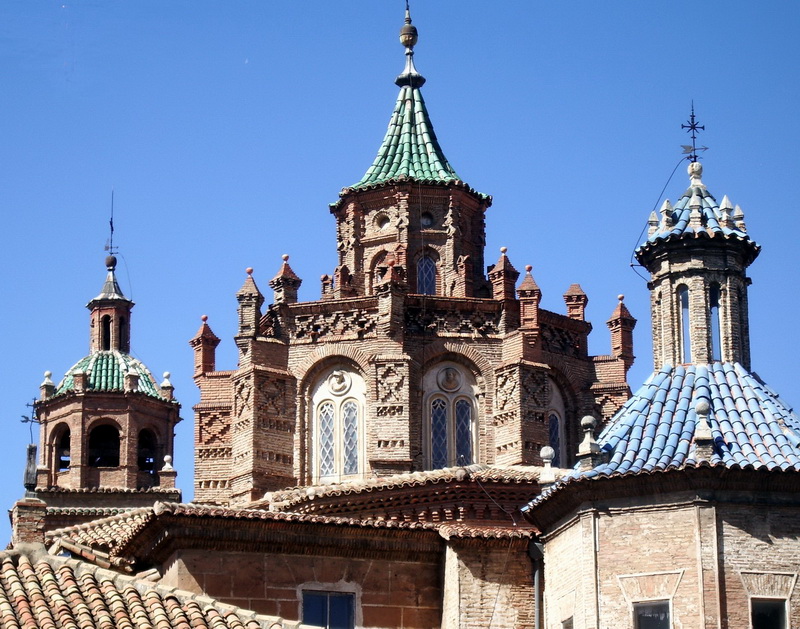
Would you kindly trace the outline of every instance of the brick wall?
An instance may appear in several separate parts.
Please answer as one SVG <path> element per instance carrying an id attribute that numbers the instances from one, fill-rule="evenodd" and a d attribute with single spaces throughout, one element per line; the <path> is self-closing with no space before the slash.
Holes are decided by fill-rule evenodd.
<path id="1" fill-rule="evenodd" d="M 441 570 L 438 563 L 392 561 L 379 559 L 281 554 L 221 552 L 210 553 L 198 550 L 176 552 L 167 565 L 162 584 L 204 593 L 225 602 L 266 614 L 280 616 L 289 620 L 301 620 L 302 588 L 329 591 L 351 591 L 356 593 L 357 627 L 388 627 L 426 629 L 439 626 L 441 621 Z"/>

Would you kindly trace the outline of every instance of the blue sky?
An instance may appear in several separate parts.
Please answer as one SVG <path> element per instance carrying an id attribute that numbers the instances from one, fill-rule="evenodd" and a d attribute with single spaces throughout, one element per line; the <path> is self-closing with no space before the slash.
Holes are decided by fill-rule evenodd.
<path id="1" fill-rule="evenodd" d="M 249 265 L 269 302 L 269 283 L 285 252 L 303 282 L 301 300 L 317 299 L 320 276 L 336 266 L 334 223 L 327 209 L 342 187 L 357 182 L 372 162 L 392 110 L 404 59 L 397 35 L 403 19 L 403 0 L 356 0 L 295 2 L 182 0 L 5 0 L 0 6 L 0 79 L 3 95 L 0 141 L 2 304 L 0 315 L 5 351 L 0 415 L 4 423 L 2 504 L 10 506 L 20 495 L 28 428 L 19 421 L 47 369 L 57 379 L 88 351 L 88 302 L 102 287 L 111 190 L 115 192 L 115 243 L 120 249 L 119 276 L 124 292 L 134 300 L 132 351 L 159 377 L 168 369 L 183 407 L 175 464 L 186 499 L 191 498 L 194 385 L 189 340 L 206 314 L 221 343 L 217 367 L 235 368 L 236 293 Z M 800 160 L 799 2 L 644 2 L 415 0 L 411 13 L 420 32 L 415 61 L 428 80 L 423 92 L 444 153 L 464 181 L 495 198 L 487 214 L 487 263 L 493 263 L 504 245 L 518 270 L 531 263 L 547 309 L 565 312 L 561 296 L 571 283 L 580 283 L 590 298 L 587 316 L 595 324 L 589 349 L 598 354 L 610 351 L 606 322 L 620 292 L 639 321 L 631 383 L 635 389 L 653 369 L 647 287 L 628 265 L 644 225 L 679 158 L 692 99 L 704 131 L 704 181 L 719 201 L 725 193 L 744 209 L 749 233 L 765 248 L 751 269 L 752 367 L 790 403 L 800 404 L 797 327 L 800 214 L 794 207 Z M 689 183 L 682 164 L 664 194 L 674 202 Z M 8 539 L 7 521 L 1 520 L 0 539 Z"/>

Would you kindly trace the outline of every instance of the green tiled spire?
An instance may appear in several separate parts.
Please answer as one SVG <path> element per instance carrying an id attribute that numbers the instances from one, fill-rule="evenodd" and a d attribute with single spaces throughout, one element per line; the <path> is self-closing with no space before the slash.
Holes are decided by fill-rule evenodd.
<path id="1" fill-rule="evenodd" d="M 401 89 L 384 139 L 373 163 L 361 180 L 351 187 L 356 188 L 365 187 L 403 178 L 435 182 L 460 181 L 459 177 L 448 162 L 438 142 L 420 90 L 426 79 L 416 71 L 413 60 L 413 48 L 417 40 L 417 30 L 411 23 L 410 15 L 407 8 L 405 22 L 401 30 L 400 40 L 406 49 L 406 66 L 395 82 Z"/>

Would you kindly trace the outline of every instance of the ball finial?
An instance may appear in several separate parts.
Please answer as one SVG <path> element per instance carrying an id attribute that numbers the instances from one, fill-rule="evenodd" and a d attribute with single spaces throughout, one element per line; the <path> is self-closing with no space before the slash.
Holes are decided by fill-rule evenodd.
<path id="1" fill-rule="evenodd" d="M 503 246 L 504 247 L 500 247 L 500 251 L 502 255 L 505 255 L 507 252 L 507 247 Z"/>
<path id="2" fill-rule="evenodd" d="M 418 40 L 418 33 L 416 28 L 412 23 L 408 4 L 406 4 L 405 19 L 404 25 L 401 27 L 399 36 L 401 44 L 408 49 L 412 49 L 416 44 Z"/>
<path id="3" fill-rule="evenodd" d="M 252 276 L 254 269 L 251 267 L 247 267 L 246 270 L 246 272 L 248 276 Z"/>
<path id="4" fill-rule="evenodd" d="M 529 264 L 525 266 L 525 269 L 527 273 L 531 273 L 532 269 L 532 265 Z"/>
<path id="5" fill-rule="evenodd" d="M 623 294 L 619 294 L 617 297 L 618 301 L 623 302 L 624 300 L 624 296 Z"/>
<path id="6" fill-rule="evenodd" d="M 700 415 L 708 415 L 710 408 L 708 401 L 704 399 L 702 399 L 697 402 L 695 409 L 696 413 Z"/>
<path id="7" fill-rule="evenodd" d="M 116 256 L 112 255 L 110 255 L 105 258 L 105 264 L 108 270 L 114 270 L 117 264 L 117 260 Z"/>
<path id="8" fill-rule="evenodd" d="M 208 319 L 208 315 L 204 314 L 201 317 L 201 321 L 205 323 Z"/>
<path id="9" fill-rule="evenodd" d="M 284 254 L 282 255 L 282 259 L 284 262 L 288 262 L 289 258 L 289 254 Z"/>

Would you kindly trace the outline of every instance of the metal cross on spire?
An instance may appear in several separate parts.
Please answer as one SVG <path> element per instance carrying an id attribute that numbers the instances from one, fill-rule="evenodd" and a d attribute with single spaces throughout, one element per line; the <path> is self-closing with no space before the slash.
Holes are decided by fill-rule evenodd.
<path id="1" fill-rule="evenodd" d="M 696 152 L 708 150 L 707 146 L 697 147 L 696 142 L 698 130 L 705 130 L 704 125 L 698 125 L 694 109 L 693 101 L 692 100 L 691 110 L 691 114 L 687 124 L 682 124 L 680 128 L 688 130 L 686 131 L 691 134 L 692 144 L 690 145 L 682 145 L 683 153 L 687 155 L 686 159 L 692 162 L 697 162 L 699 158 Z"/>

